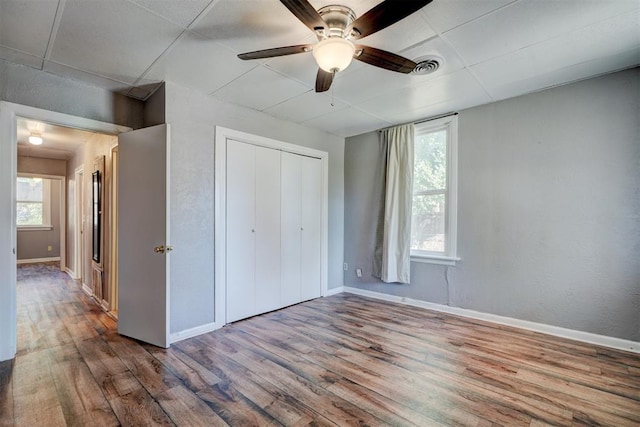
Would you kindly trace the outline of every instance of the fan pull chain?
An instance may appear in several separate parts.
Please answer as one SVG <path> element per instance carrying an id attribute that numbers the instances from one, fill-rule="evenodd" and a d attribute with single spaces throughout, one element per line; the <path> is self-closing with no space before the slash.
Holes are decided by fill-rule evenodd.
<path id="1" fill-rule="evenodd" d="M 334 103 L 335 97 L 335 85 L 332 84 L 331 89 L 331 104 L 330 102 L 331 107 L 335 107 Z M 332 81 L 335 81 L 336 71 L 333 71 Z"/>

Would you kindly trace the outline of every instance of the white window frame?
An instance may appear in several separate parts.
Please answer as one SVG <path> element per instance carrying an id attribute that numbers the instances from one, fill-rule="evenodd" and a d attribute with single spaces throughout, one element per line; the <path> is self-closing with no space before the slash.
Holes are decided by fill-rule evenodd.
<path id="1" fill-rule="evenodd" d="M 416 262 L 446 265 L 455 265 L 460 259 L 457 255 L 457 207 L 458 145 L 458 119 L 457 115 L 452 115 L 415 124 L 415 133 L 416 135 L 444 129 L 447 129 L 447 168 L 445 202 L 446 215 L 445 222 L 445 253 L 414 250 L 411 250 L 411 261 Z"/>
<path id="2" fill-rule="evenodd" d="M 18 174 L 18 177 L 27 178 L 39 178 L 43 179 L 43 199 L 42 203 L 43 209 L 43 223 L 36 225 L 17 225 L 17 231 L 48 231 L 53 229 L 51 222 L 51 181 L 49 178 L 32 174 Z M 16 209 L 18 203 L 27 201 L 18 200 L 16 194 Z"/>

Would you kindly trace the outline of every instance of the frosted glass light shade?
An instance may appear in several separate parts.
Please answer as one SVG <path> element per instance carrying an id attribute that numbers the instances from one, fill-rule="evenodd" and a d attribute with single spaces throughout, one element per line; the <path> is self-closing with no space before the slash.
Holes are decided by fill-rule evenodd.
<path id="1" fill-rule="evenodd" d="M 43 141 L 42 137 L 38 134 L 32 133 L 28 138 L 29 143 L 30 143 L 33 145 L 40 145 L 44 142 Z"/>
<path id="2" fill-rule="evenodd" d="M 313 51 L 312 53 L 319 67 L 325 71 L 330 72 L 336 72 L 341 71 L 348 67 L 352 60 L 355 50 L 354 45 L 348 40 L 338 37 L 331 37 L 321 41 L 313 47 Z"/>

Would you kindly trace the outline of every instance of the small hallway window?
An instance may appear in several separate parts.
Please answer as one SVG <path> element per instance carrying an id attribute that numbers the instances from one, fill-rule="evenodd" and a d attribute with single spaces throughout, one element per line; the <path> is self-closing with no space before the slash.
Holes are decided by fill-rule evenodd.
<path id="1" fill-rule="evenodd" d="M 18 177 L 16 189 L 16 220 L 18 228 L 51 227 L 50 210 L 50 180 L 44 178 L 34 177 Z"/>

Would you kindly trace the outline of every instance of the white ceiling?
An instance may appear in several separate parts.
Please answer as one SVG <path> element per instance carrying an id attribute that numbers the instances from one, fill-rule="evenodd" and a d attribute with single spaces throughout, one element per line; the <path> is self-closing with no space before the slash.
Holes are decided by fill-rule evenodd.
<path id="1" fill-rule="evenodd" d="M 388 50 L 411 59 L 434 54 L 444 58 L 444 66 L 434 74 L 422 76 L 398 74 L 355 61 L 348 69 L 338 74 L 329 93 L 314 94 L 316 66 L 311 53 L 254 61 L 242 61 L 235 56 L 240 52 L 312 42 L 315 36 L 277 0 L 0 0 L 0 58 L 87 82 L 144 99 L 151 92 L 137 88 L 167 80 L 208 94 L 218 99 L 262 111 L 271 115 L 342 136 L 347 136 L 507 98 L 640 64 L 640 0 L 436 0 L 405 20 L 361 40 L 362 44 Z M 310 0 L 315 8 L 338 2 L 351 8 L 360 16 L 380 0 Z"/>
<path id="2" fill-rule="evenodd" d="M 60 126 L 28 119 L 17 118 L 17 150 L 18 156 L 29 157 L 35 157 L 66 160 L 71 159 L 92 136 L 92 132 Z M 39 134 L 43 139 L 43 144 L 39 146 L 34 146 L 28 142 L 28 138 L 32 133 Z"/>

